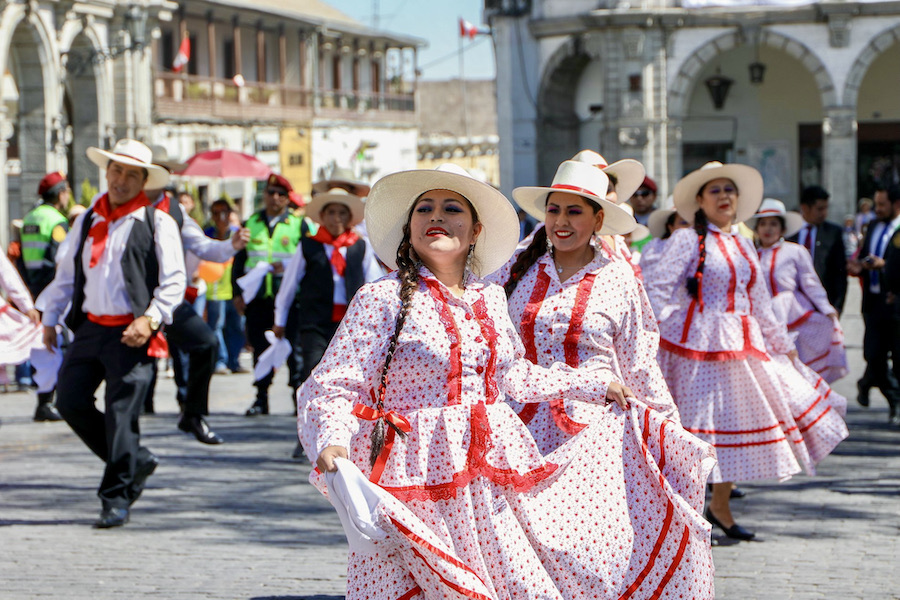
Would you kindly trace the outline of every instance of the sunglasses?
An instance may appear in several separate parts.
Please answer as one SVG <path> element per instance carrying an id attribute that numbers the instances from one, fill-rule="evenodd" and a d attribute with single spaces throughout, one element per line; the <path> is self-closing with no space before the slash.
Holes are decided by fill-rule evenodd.
<path id="1" fill-rule="evenodd" d="M 641 197 L 647 197 L 653 193 L 649 190 L 643 189 L 641 189 L 634 192 L 634 196 Z"/>
<path id="2" fill-rule="evenodd" d="M 273 196 L 278 195 L 285 196 L 289 195 L 287 191 L 281 188 L 268 188 L 267 191 L 268 194 Z"/>

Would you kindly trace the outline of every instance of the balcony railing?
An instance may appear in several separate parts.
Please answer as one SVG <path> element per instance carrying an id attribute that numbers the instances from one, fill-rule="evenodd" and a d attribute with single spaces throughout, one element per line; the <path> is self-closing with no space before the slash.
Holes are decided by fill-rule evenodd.
<path id="1" fill-rule="evenodd" d="M 165 72 L 156 74 L 155 91 L 157 112 L 163 117 L 197 117 L 208 116 L 226 119 L 307 120 L 318 114 L 334 118 L 414 121 L 415 108 L 413 94 L 382 94 L 334 90 L 316 90 L 279 84 L 249 81 L 239 87 L 230 79 L 221 79 Z"/>

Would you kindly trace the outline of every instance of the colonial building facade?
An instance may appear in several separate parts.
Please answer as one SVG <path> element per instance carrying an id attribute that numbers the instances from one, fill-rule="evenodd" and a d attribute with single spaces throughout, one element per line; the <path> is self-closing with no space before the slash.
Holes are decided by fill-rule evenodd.
<path id="1" fill-rule="evenodd" d="M 165 149 L 170 159 L 182 160 L 202 150 L 224 148 L 251 153 L 289 177 L 298 191 L 307 192 L 311 181 L 328 174 L 335 166 L 352 167 L 362 179 L 373 180 L 384 173 L 416 166 L 417 131 L 414 106 L 416 51 L 423 41 L 367 28 L 322 1 L 286 2 L 274 0 L 193 0 L 181 3 L 164 0 L 0 1 L 0 166 L 0 242 L 7 243 L 10 220 L 21 217 L 35 203 L 38 180 L 50 170 L 65 170 L 77 196 L 84 181 L 103 190 L 99 172 L 84 156 L 87 146 L 110 147 L 119 137 L 133 137 Z M 183 39 L 190 40 L 190 60 L 179 72 L 172 69 Z M 232 196 L 255 193 L 252 182 L 229 189 Z M 223 189 L 218 180 L 193 182 L 210 186 L 210 196 Z"/>
<path id="2" fill-rule="evenodd" d="M 900 2 L 834 2 L 666 0 L 627 2 L 585 0 L 485 0 L 485 17 L 493 26 L 497 59 L 498 116 L 502 189 L 508 193 L 515 186 L 549 183 L 558 163 L 582 148 L 598 149 L 609 161 L 627 157 L 640 159 L 667 194 L 681 176 L 710 160 L 741 162 L 760 168 L 766 182 L 766 193 L 795 207 L 802 187 L 816 183 L 831 191 L 834 221 L 853 211 L 858 197 L 870 194 L 875 185 L 900 182 Z"/>

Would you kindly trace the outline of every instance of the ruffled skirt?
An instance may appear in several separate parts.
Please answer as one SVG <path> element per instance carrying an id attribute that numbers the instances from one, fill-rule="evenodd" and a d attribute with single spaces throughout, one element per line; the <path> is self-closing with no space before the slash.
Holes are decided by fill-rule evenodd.
<path id="1" fill-rule="evenodd" d="M 388 541 L 373 553 L 352 552 L 349 559 L 347 599 L 477 598 L 494 600 L 620 598 L 713 598 L 713 574 L 708 523 L 701 517 L 706 479 L 715 457 L 709 446 L 638 402 L 629 412 L 597 406 L 596 420 L 546 458 L 558 467 L 526 491 L 479 474 L 465 483 L 452 496 L 436 498 L 393 495 L 379 507 L 379 523 L 388 534 Z M 312 481 L 321 486 L 321 478 L 314 473 Z"/>
<path id="2" fill-rule="evenodd" d="M 31 322 L 25 315 L 6 304 L 0 298 L 0 365 L 16 365 L 29 360 L 32 349 L 43 347 L 43 331 L 42 327 Z"/>
<path id="3" fill-rule="evenodd" d="M 680 414 L 683 427 L 715 447 L 718 461 L 710 476 L 711 482 L 744 481 L 762 479 L 786 480 L 803 469 L 814 475 L 814 465 L 828 454 L 848 434 L 842 418 L 830 404 L 824 388 L 808 381 L 785 356 L 762 360 L 753 356 L 741 360 L 719 361 L 698 361 L 661 349 L 659 356 L 660 365 Z"/>
<path id="4" fill-rule="evenodd" d="M 789 332 L 797 334 L 795 341 L 800 361 L 814 370 L 829 384 L 843 377 L 849 372 L 844 343 L 844 337 L 841 327 L 830 318 L 818 312 L 812 312 L 799 325 L 789 325 Z"/>

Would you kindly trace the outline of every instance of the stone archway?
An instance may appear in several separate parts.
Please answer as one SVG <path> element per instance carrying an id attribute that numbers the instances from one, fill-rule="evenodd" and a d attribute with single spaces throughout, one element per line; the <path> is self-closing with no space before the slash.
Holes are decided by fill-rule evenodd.
<path id="1" fill-rule="evenodd" d="M 848 72 L 845 85 L 842 91 L 842 105 L 855 108 L 858 104 L 860 88 L 866 74 L 874 61 L 888 49 L 900 41 L 900 25 L 895 25 L 872 39 L 869 43 L 859 54 Z"/>
<path id="2" fill-rule="evenodd" d="M 837 197 L 844 198 L 847 173 L 834 171 L 847 152 L 844 132 L 836 127 L 838 96 L 831 72 L 814 51 L 795 39 L 764 29 L 751 36 L 736 30 L 720 35 L 696 48 L 680 65 L 668 88 L 668 111 L 673 139 L 681 140 L 678 148 L 670 149 L 669 170 L 676 178 L 710 160 L 745 162 L 765 171 L 766 193 L 785 201 L 789 207 L 798 202 L 802 186 L 813 184 L 823 185 Z M 732 79 L 732 86 L 723 107 L 714 108 L 703 81 L 720 71 L 722 75 Z M 768 65 L 764 81 L 758 84 L 751 83 L 747 67 L 757 58 Z"/>
<path id="3" fill-rule="evenodd" d="M 15 105 L 15 114 L 6 114 L 13 127 L 13 134 L 9 141 L 7 161 L 18 161 L 17 166 L 9 175 L 7 183 L 9 219 L 21 218 L 35 202 L 38 183 L 48 170 L 48 150 L 51 146 L 49 122 L 53 115 L 48 114 L 47 74 L 44 69 L 52 69 L 53 62 L 49 60 L 50 54 L 32 24 L 23 19 L 16 27 L 11 37 L 7 65 L 15 85 L 18 99 Z"/>
<path id="4" fill-rule="evenodd" d="M 548 61 L 539 88 L 537 118 L 537 180 L 539 185 L 549 185 L 560 163 L 574 155 L 580 148 L 580 138 L 581 120 L 576 112 L 574 93 L 583 72 L 591 60 L 589 54 L 584 51 L 578 38 L 573 38 L 556 51 Z"/>
<path id="5" fill-rule="evenodd" d="M 686 118 L 691 93 L 698 82 L 698 77 L 707 65 L 723 53 L 745 44 L 738 30 L 717 37 L 693 52 L 682 64 L 668 88 L 668 111 L 670 118 Z M 805 65 L 815 80 L 820 94 L 822 107 L 838 106 L 838 96 L 830 72 L 814 51 L 800 42 L 776 32 L 764 30 L 759 33 L 759 44 L 783 51 Z"/>

